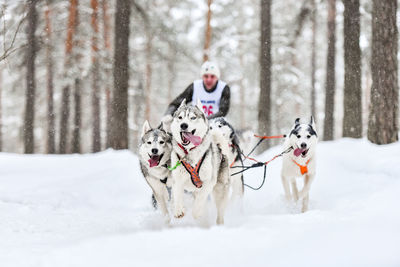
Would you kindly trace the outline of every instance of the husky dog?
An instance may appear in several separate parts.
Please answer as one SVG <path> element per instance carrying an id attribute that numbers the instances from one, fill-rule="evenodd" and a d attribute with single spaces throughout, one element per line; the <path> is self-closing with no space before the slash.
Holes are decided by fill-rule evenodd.
<path id="1" fill-rule="evenodd" d="M 210 129 L 213 133 L 214 138 L 214 142 L 219 146 L 223 154 L 227 155 L 228 161 L 230 167 L 237 166 L 241 166 L 242 164 L 241 149 L 239 145 L 239 140 L 235 130 L 234 129 L 231 124 L 227 122 L 225 118 L 219 117 L 214 119 L 210 120 Z M 236 175 L 230 177 L 230 181 L 232 189 L 232 201 L 237 197 L 243 197 L 244 189 L 243 175 Z"/>
<path id="2" fill-rule="evenodd" d="M 283 158 L 282 171 L 281 173 L 283 186 L 287 201 L 295 200 L 293 201 L 302 200 L 302 212 L 306 212 L 308 208 L 309 194 L 310 187 L 315 176 L 316 168 L 315 150 L 318 138 L 317 135 L 314 120 L 312 116 L 310 122 L 301 124 L 299 118 L 296 119 L 293 127 L 289 135 L 286 139 L 284 145 L 284 150 L 293 149 L 288 153 L 284 154 Z M 304 179 L 304 186 L 303 188 L 299 193 L 296 184 L 295 177 L 300 177 Z M 290 183 L 292 188 L 292 194 L 290 191 Z"/>
<path id="3" fill-rule="evenodd" d="M 208 197 L 212 191 L 213 193 L 217 208 L 217 224 L 224 224 L 224 214 L 229 192 L 229 167 L 227 158 L 221 152 L 213 141 L 213 138 L 209 130 L 209 126 L 208 121 L 202 109 L 200 101 L 196 106 L 187 105 L 184 99 L 180 106 L 173 115 L 173 119 L 171 124 L 172 142 L 171 165 L 177 167 L 172 172 L 172 193 L 174 206 L 173 211 L 175 217 L 179 218 L 183 217 L 185 212 L 183 202 L 183 195 L 185 190 L 193 193 L 194 198 L 193 207 L 193 216 L 196 220 L 204 214 Z"/>
<path id="4" fill-rule="evenodd" d="M 166 184 L 169 179 L 170 173 L 167 167 L 170 163 L 170 157 L 172 149 L 171 140 L 171 136 L 163 130 L 161 123 L 160 128 L 152 129 L 146 120 L 142 128 L 141 143 L 139 148 L 140 164 L 141 170 L 146 180 L 153 192 L 153 203 L 154 207 L 157 207 L 157 203 L 164 215 L 168 215 L 167 203 L 169 198 L 169 195 Z"/>

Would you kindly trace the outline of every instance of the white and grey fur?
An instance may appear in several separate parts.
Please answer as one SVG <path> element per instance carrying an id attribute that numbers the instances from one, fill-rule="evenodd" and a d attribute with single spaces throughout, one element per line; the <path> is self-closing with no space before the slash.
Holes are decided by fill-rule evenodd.
<path id="1" fill-rule="evenodd" d="M 161 211 L 164 215 L 168 215 L 168 210 L 167 206 L 169 195 L 167 188 L 167 185 L 170 181 L 170 172 L 167 167 L 170 165 L 170 159 L 172 148 L 171 141 L 171 137 L 168 133 L 164 131 L 161 123 L 160 128 L 152 129 L 146 120 L 142 128 L 141 141 L 139 148 L 140 167 L 144 177 L 151 188 L 153 192 L 153 204 L 155 208 L 159 207 Z M 157 166 L 150 167 L 149 160 L 153 156 L 161 157 Z"/>
<path id="2" fill-rule="evenodd" d="M 310 188 L 315 176 L 316 168 L 316 154 L 315 152 L 318 139 L 314 118 L 312 116 L 309 123 L 301 123 L 299 118 L 296 119 L 290 133 L 286 138 L 284 145 L 284 151 L 291 147 L 293 148 L 290 152 L 283 155 L 283 159 L 281 175 L 284 190 L 287 201 L 295 201 L 302 200 L 302 212 L 306 212 L 308 209 L 309 195 Z M 309 172 L 302 175 L 300 171 L 300 167 L 295 164 L 293 161 L 294 160 L 299 164 L 304 166 L 308 160 L 310 160 L 307 166 Z M 304 186 L 300 192 L 298 191 L 296 183 L 296 177 L 300 177 L 304 179 Z M 299 156 L 295 156 L 294 151 L 297 148 L 304 150 Z M 291 184 L 291 190 L 289 189 Z"/>
<path id="3" fill-rule="evenodd" d="M 184 216 L 185 212 L 183 201 L 183 195 L 185 190 L 192 192 L 194 197 L 193 206 L 193 216 L 196 220 L 204 215 L 208 197 L 212 192 L 213 194 L 217 209 L 217 224 L 224 224 L 224 214 L 229 194 L 229 167 L 227 159 L 221 152 L 215 143 L 209 129 L 208 121 L 202 109 L 201 105 L 198 100 L 197 106 L 186 105 L 186 101 L 184 100 L 174 114 L 171 126 L 173 151 L 171 155 L 171 162 L 173 166 L 178 161 L 178 157 L 183 158 L 190 164 L 194 166 L 205 156 L 200 169 L 199 176 L 203 183 L 201 188 L 194 186 L 191 180 L 191 176 L 182 164 L 172 171 L 172 179 L 173 211 L 175 218 L 180 218 Z M 193 143 L 186 144 L 187 156 L 179 146 L 183 141 L 181 135 L 182 131 L 190 132 L 202 138 L 202 142 L 196 148 Z"/>
<path id="4" fill-rule="evenodd" d="M 210 120 L 210 131 L 213 132 L 214 140 L 221 149 L 223 154 L 227 155 L 229 167 L 232 163 L 232 166 L 242 166 L 243 164 L 241 154 L 241 148 L 239 144 L 239 140 L 235 130 L 231 124 L 223 117 L 219 117 L 214 119 Z M 231 174 L 238 170 L 229 168 L 230 171 L 230 182 L 232 190 L 231 200 L 233 201 L 237 198 L 242 198 L 244 193 L 244 187 L 243 174 L 231 176 Z"/>

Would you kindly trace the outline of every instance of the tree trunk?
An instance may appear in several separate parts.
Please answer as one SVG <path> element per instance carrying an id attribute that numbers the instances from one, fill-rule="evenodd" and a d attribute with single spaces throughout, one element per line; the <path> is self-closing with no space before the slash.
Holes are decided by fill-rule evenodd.
<path id="1" fill-rule="evenodd" d="M 316 35 L 317 31 L 316 12 L 317 12 L 315 0 L 312 0 L 312 8 L 311 15 L 312 31 L 311 58 L 311 113 L 314 117 L 315 119 L 317 118 L 316 107 L 316 87 L 315 89 L 316 79 L 315 77 L 316 73 Z"/>
<path id="2" fill-rule="evenodd" d="M 37 0 L 28 0 L 28 13 L 27 17 L 28 21 L 27 35 L 28 43 L 26 54 L 26 60 L 27 70 L 26 79 L 27 83 L 26 98 L 25 113 L 24 130 L 23 128 L 24 136 L 24 153 L 34 153 L 34 126 L 35 104 L 35 72 L 36 44 L 36 40 L 35 33 L 37 26 L 37 15 L 36 6 Z"/>
<path id="3" fill-rule="evenodd" d="M 271 67 L 272 63 L 271 52 L 271 8 L 272 0 L 261 0 L 261 40 L 260 63 L 261 67 L 260 74 L 260 91 L 258 113 L 258 130 L 260 135 L 265 135 L 270 134 L 271 120 L 270 116 L 271 104 Z M 260 147 L 260 152 L 265 151 L 269 147 L 269 143 L 265 140 Z"/>
<path id="4" fill-rule="evenodd" d="M 47 80 L 47 134 L 46 151 L 48 154 L 52 154 L 56 153 L 55 144 L 55 123 L 54 104 L 54 100 L 53 95 L 54 91 L 53 76 L 53 66 L 52 49 L 51 45 L 52 41 L 51 32 L 52 34 L 51 21 L 50 17 L 51 13 L 50 6 L 47 6 L 47 9 L 45 11 L 45 16 L 46 44 L 46 58 Z"/>
<path id="5" fill-rule="evenodd" d="M 68 151 L 68 138 L 69 134 L 68 133 L 68 129 L 70 110 L 70 86 L 68 85 L 63 88 L 62 92 L 61 107 L 60 129 L 59 149 L 59 153 L 62 154 L 66 154 Z"/>
<path id="6" fill-rule="evenodd" d="M 80 131 L 81 127 L 81 86 L 80 84 L 81 82 L 79 78 L 75 78 L 74 105 L 74 127 L 73 131 L 72 148 L 72 153 L 81 153 Z"/>
<path id="7" fill-rule="evenodd" d="M 344 0 L 344 60 L 345 66 L 344 89 L 344 107 L 343 130 L 343 137 L 362 138 L 362 111 L 361 88 L 361 52 L 359 43 L 360 35 L 360 13 L 359 9 L 360 5 L 359 0 Z"/>
<path id="8" fill-rule="evenodd" d="M 98 35 L 99 31 L 98 22 L 98 0 L 91 0 L 92 13 L 91 20 L 92 27 L 93 31 L 92 42 L 92 123 L 93 121 L 92 130 L 92 152 L 99 152 L 101 149 L 100 120 L 100 92 L 98 83 L 100 77 L 99 73 L 98 50 Z"/>
<path id="9" fill-rule="evenodd" d="M 212 0 L 207 0 L 208 10 L 207 14 L 206 27 L 205 25 L 206 30 L 205 35 L 205 39 L 203 53 L 203 62 L 208 61 L 209 57 L 209 51 L 211 40 L 212 33 L 211 22 L 211 17 L 212 13 L 211 8 Z"/>
<path id="10" fill-rule="evenodd" d="M 336 28 L 336 0 L 328 0 L 328 49 L 327 60 L 326 83 L 325 108 L 324 133 L 323 140 L 333 140 L 334 134 L 334 110 L 335 88 L 335 46 L 336 36 L 335 32 Z"/>
<path id="11" fill-rule="evenodd" d="M 383 1 L 375 0 L 373 2 L 372 27 L 372 56 L 371 61 L 372 79 L 371 98 L 369 119 L 368 128 L 368 139 L 375 144 L 386 144 L 398 141 L 398 133 L 399 129 L 398 125 L 399 99 L 397 54 L 398 47 L 398 33 L 396 21 L 397 0 L 387 0 Z"/>
<path id="12" fill-rule="evenodd" d="M 129 35 L 130 31 L 129 27 L 130 21 L 130 1 L 121 0 L 117 0 L 116 6 L 115 23 L 115 34 L 114 57 L 113 71 L 114 81 L 114 90 L 112 104 L 112 113 L 111 126 L 109 141 L 110 146 L 115 149 L 128 149 L 128 93 L 129 71 L 128 62 L 129 64 Z"/>
<path id="13" fill-rule="evenodd" d="M 74 45 L 73 37 L 75 33 L 77 27 L 78 15 L 78 0 L 70 0 L 69 15 L 68 19 L 67 32 L 67 36 L 65 44 L 65 58 L 64 71 L 65 79 L 71 79 L 69 74 L 71 67 L 72 49 Z M 60 126 L 59 139 L 59 153 L 64 154 L 68 152 L 69 126 L 70 104 L 70 86 L 69 84 L 64 87 L 62 91 L 61 110 Z"/>
<path id="14" fill-rule="evenodd" d="M 110 66 L 111 62 L 110 61 L 111 47 L 109 31 L 110 33 L 110 17 L 109 19 L 107 0 L 102 0 L 102 4 L 103 26 L 103 36 L 105 51 L 104 66 L 105 64 L 105 77 L 111 77 Z M 105 81 L 105 87 L 106 109 L 106 140 L 110 133 L 111 105 L 111 95 L 110 84 L 107 78 Z M 106 148 L 111 147 L 106 141 Z"/>

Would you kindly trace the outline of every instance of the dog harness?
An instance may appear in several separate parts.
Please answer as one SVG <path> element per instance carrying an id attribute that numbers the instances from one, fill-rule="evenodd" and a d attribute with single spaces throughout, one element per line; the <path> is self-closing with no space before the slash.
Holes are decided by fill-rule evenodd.
<path id="1" fill-rule="evenodd" d="M 203 183 L 200 178 L 199 174 L 200 168 L 207 154 L 208 150 L 207 151 L 196 165 L 195 167 L 192 166 L 187 162 L 185 160 L 181 159 L 179 155 L 177 155 L 179 160 L 183 165 L 189 174 L 190 174 L 192 183 L 198 188 L 201 188 Z"/>
<path id="2" fill-rule="evenodd" d="M 308 168 L 307 166 L 310 161 L 310 158 L 306 163 L 306 165 L 301 165 L 294 160 L 292 158 L 292 160 L 300 169 L 301 174 L 303 175 L 307 173 L 308 173 Z"/>

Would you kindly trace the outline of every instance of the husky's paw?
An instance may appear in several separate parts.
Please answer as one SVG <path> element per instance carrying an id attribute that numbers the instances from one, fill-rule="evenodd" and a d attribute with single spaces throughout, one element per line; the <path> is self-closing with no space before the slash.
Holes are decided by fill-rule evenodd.
<path id="1" fill-rule="evenodd" d="M 179 210 L 174 212 L 174 217 L 176 218 L 180 218 L 184 217 L 185 213 L 184 215 L 184 210 Z"/>
<path id="2" fill-rule="evenodd" d="M 224 217 L 218 216 L 217 215 L 217 219 L 216 223 L 219 225 L 223 225 L 224 223 Z"/>

